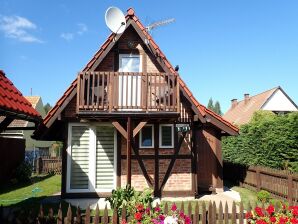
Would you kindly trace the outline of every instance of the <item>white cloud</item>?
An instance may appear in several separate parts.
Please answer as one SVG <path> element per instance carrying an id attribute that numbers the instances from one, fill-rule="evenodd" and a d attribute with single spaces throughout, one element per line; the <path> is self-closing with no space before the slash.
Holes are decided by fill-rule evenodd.
<path id="1" fill-rule="evenodd" d="M 86 24 L 82 23 L 78 23 L 77 26 L 78 26 L 78 30 L 75 32 L 71 32 L 61 33 L 60 37 L 68 41 L 72 40 L 78 35 L 82 35 L 89 30 L 88 29 L 88 28 Z"/>
<path id="2" fill-rule="evenodd" d="M 4 16 L 0 15 L 0 30 L 4 33 L 6 37 L 15 39 L 22 42 L 32 42 L 41 43 L 44 42 L 28 32 L 28 31 L 37 29 L 36 25 L 26 18 L 18 16 Z"/>
<path id="3" fill-rule="evenodd" d="M 68 41 L 72 40 L 74 38 L 74 34 L 72 33 L 63 33 L 59 36 L 62 38 Z"/>
<path id="4" fill-rule="evenodd" d="M 77 34 L 81 35 L 89 30 L 88 29 L 88 28 L 86 24 L 82 23 L 78 23 L 77 26 L 79 27 L 79 31 L 78 29 Z"/>

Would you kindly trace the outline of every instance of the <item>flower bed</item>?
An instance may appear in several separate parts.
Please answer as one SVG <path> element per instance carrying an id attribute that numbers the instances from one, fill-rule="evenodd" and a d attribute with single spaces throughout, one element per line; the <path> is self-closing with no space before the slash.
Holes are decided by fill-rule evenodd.
<path id="1" fill-rule="evenodd" d="M 262 207 L 257 207 L 252 211 L 246 213 L 246 216 L 247 222 L 249 224 L 298 224 L 298 206 L 290 206 L 282 205 L 281 208 L 277 209 L 272 205 L 270 205 L 265 209 L 260 208 Z"/>
<path id="2" fill-rule="evenodd" d="M 191 220 L 189 216 L 188 216 L 178 209 L 177 208 L 176 204 L 173 204 L 169 213 L 170 214 L 164 214 L 161 209 L 158 205 L 154 208 L 147 207 L 145 208 L 143 204 L 137 204 L 134 211 L 133 218 L 128 222 L 122 220 L 121 224 L 142 224 L 140 223 L 148 224 L 152 224 L 150 223 L 157 224 L 191 224 Z"/>

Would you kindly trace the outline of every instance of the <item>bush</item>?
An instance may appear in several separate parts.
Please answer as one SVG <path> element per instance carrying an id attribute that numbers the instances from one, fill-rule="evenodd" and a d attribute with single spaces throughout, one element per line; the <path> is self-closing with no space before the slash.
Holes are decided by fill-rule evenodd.
<path id="1" fill-rule="evenodd" d="M 293 171 L 298 172 L 298 159 L 297 155 L 298 147 L 298 134 L 297 130 L 298 124 L 298 112 L 294 112 L 280 116 L 267 111 L 260 111 L 255 113 L 250 123 L 240 126 L 240 135 L 238 136 L 225 137 L 222 141 L 223 155 L 224 160 L 230 162 L 245 165 L 257 165 L 280 169 L 287 169 Z"/>
<path id="2" fill-rule="evenodd" d="M 15 177 L 18 181 L 19 182 L 29 182 L 32 174 L 32 164 L 30 164 L 30 162 L 25 160 L 25 161 L 22 162 L 17 168 L 15 173 Z"/>
<path id="3" fill-rule="evenodd" d="M 262 190 L 257 193 L 257 197 L 258 201 L 263 202 L 261 203 L 265 203 L 269 202 L 271 196 L 269 192 L 264 190 Z"/>
<path id="4" fill-rule="evenodd" d="M 125 188 L 117 188 L 116 190 L 112 190 L 112 196 L 106 198 L 106 201 L 109 201 L 110 204 L 112 209 L 113 209 L 117 208 L 119 216 L 121 213 L 122 208 L 126 208 L 128 212 L 127 216 L 128 214 L 129 216 L 134 209 L 137 204 L 142 204 L 146 205 L 151 204 L 153 200 L 152 196 L 153 190 L 148 188 L 149 189 L 144 189 L 141 193 L 136 191 L 134 188 L 127 184 Z"/>

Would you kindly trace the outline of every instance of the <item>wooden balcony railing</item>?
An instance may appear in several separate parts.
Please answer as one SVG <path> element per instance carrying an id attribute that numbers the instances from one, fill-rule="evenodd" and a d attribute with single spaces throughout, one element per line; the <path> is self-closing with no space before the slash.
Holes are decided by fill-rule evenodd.
<path id="1" fill-rule="evenodd" d="M 118 111 L 127 112 L 131 111 L 150 112 L 156 111 L 171 112 L 178 112 L 180 103 L 179 92 L 179 83 L 176 75 L 165 73 L 137 73 L 115 72 L 84 72 L 78 74 L 77 99 L 77 112 L 96 111 L 103 112 L 113 112 Z"/>

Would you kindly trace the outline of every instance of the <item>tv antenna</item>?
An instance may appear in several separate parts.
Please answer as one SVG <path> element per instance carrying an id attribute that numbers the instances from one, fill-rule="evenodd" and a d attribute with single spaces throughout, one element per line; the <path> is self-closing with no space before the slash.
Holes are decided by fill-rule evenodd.
<path id="1" fill-rule="evenodd" d="M 154 29 L 160 26 L 164 26 L 174 22 L 175 20 L 175 18 L 171 18 L 169 19 L 163 20 L 152 23 L 150 25 L 146 26 L 146 30 L 149 32 L 150 32 Z"/>
<path id="2" fill-rule="evenodd" d="M 120 34 L 123 33 L 126 27 L 126 21 L 125 17 L 123 13 L 119 8 L 115 7 L 110 7 L 106 10 L 105 17 L 105 21 L 107 26 L 112 32 L 116 34 Z"/>

